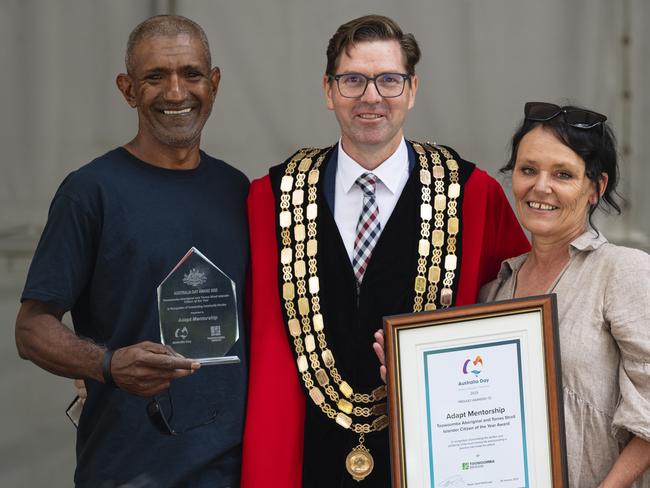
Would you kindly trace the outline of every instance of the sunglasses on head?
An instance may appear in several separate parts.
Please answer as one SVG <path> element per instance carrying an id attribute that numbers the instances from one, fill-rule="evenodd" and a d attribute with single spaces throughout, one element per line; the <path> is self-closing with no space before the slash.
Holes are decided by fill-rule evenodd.
<path id="1" fill-rule="evenodd" d="M 543 122 L 548 121 L 560 115 L 562 115 L 565 122 L 570 126 L 581 129 L 590 129 L 600 125 L 607 120 L 606 116 L 596 112 L 588 110 L 566 106 L 561 107 L 555 104 L 543 102 L 526 102 L 524 110 L 526 120 Z"/>

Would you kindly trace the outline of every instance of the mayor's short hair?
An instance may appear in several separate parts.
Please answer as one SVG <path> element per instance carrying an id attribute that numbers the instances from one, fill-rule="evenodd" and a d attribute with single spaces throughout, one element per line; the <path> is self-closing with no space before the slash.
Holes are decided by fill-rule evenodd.
<path id="1" fill-rule="evenodd" d="M 394 40 L 398 42 L 402 51 L 407 73 L 412 76 L 415 72 L 415 66 L 421 58 L 421 52 L 413 33 L 404 34 L 399 25 L 393 20 L 387 17 L 379 15 L 368 15 L 350 21 L 340 26 L 336 32 L 329 41 L 326 53 L 327 57 L 326 75 L 335 75 L 339 59 L 343 52 L 349 53 L 349 49 L 356 43 L 363 42 Z"/>
<path id="2" fill-rule="evenodd" d="M 211 56 L 210 49 L 207 37 L 203 29 L 195 22 L 185 17 L 176 15 L 158 15 L 149 18 L 137 25 L 130 34 L 127 43 L 125 59 L 126 68 L 129 75 L 133 74 L 134 66 L 133 54 L 136 46 L 143 40 L 155 37 L 173 37 L 185 34 L 197 39 L 201 42 L 208 67 L 211 67 Z"/>

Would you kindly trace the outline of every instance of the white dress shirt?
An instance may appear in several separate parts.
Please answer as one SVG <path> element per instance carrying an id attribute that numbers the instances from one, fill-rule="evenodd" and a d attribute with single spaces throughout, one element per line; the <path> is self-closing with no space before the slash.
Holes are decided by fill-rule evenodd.
<path id="1" fill-rule="evenodd" d="M 363 173 L 369 172 L 346 154 L 339 140 L 338 151 L 338 161 L 335 179 L 335 193 L 334 218 L 351 263 L 352 261 L 357 223 L 363 207 L 363 192 L 355 182 Z M 396 151 L 390 157 L 371 172 L 378 178 L 376 189 L 376 199 L 379 210 L 379 218 L 382 232 L 385 227 L 408 179 L 409 173 L 408 150 L 403 137 Z"/>

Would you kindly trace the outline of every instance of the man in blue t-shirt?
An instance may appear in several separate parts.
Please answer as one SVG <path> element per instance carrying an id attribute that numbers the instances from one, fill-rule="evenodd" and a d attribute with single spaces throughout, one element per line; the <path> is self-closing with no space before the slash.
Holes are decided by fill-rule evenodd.
<path id="1" fill-rule="evenodd" d="M 134 139 L 96 159 L 66 177 L 52 201 L 47 222 L 28 275 L 16 324 L 16 340 L 20 356 L 55 374 L 85 380 L 88 395 L 79 421 L 75 486 L 194 486 L 227 487 L 238 486 L 246 383 L 244 331 L 240 318 L 238 339 L 229 353 L 242 359 L 240 363 L 200 368 L 199 362 L 179 356 L 161 344 L 156 289 L 190 248 L 195 247 L 234 282 L 239 318 L 243 317 L 242 302 L 248 259 L 248 239 L 245 202 L 249 183 L 241 172 L 199 150 L 202 129 L 211 112 L 220 79 L 220 69 L 211 67 L 210 51 L 205 33 L 195 22 L 180 16 L 155 16 L 138 25 L 129 36 L 126 54 L 127 73 L 118 75 L 116 83 L 128 104 L 138 112 L 138 132 Z M 152 414 L 160 429 L 147 419 L 148 404 L 159 407 L 161 415 Z M 66 311 L 71 311 L 75 333 L 60 321 Z"/>

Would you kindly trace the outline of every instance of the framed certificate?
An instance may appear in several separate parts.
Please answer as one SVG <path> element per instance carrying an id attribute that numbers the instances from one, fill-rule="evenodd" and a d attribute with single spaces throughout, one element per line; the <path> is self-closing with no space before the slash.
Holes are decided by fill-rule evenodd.
<path id="1" fill-rule="evenodd" d="M 491 487 L 508 488 L 567 487 L 566 461 L 555 296 L 547 295 L 443 310 L 394 316 L 384 318 L 388 377 L 393 488 L 417 487 Z"/>

